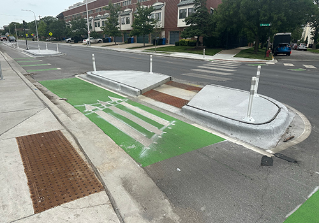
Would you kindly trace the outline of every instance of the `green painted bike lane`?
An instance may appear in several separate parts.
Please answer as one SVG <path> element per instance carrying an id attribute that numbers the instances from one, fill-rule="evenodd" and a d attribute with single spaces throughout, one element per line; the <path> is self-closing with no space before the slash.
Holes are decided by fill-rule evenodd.
<path id="1" fill-rule="evenodd" d="M 55 94 L 62 98 L 67 98 L 67 102 L 84 114 L 111 138 L 137 162 L 142 166 L 147 166 L 160 161 L 176 156 L 213 144 L 224 141 L 224 139 L 170 116 L 130 100 L 126 98 L 76 78 L 64 79 L 48 81 L 41 81 L 40 83 Z"/>
<path id="2" fill-rule="evenodd" d="M 319 223 L 319 190 L 316 192 L 310 197 L 293 213 L 283 222 L 286 223 Z"/>

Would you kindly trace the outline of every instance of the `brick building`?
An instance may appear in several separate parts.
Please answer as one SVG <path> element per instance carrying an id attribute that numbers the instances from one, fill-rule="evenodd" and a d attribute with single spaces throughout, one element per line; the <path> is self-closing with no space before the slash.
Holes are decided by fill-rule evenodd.
<path id="1" fill-rule="evenodd" d="M 117 43 L 125 40 L 129 37 L 129 33 L 132 29 L 133 15 L 136 10 L 138 1 L 141 5 L 148 6 L 152 6 L 156 9 L 151 15 L 158 20 L 157 28 L 160 28 L 160 38 L 166 38 L 166 43 L 173 44 L 180 39 L 180 35 L 186 26 L 184 19 L 194 11 L 194 0 L 113 0 L 112 4 L 119 4 L 121 7 L 121 11 L 119 19 L 120 29 L 123 33 L 123 37 L 116 37 Z M 105 20 L 108 18 L 108 13 L 103 8 L 108 5 L 110 0 L 88 0 L 88 10 L 90 26 L 90 31 L 102 32 L 101 26 L 103 28 Z M 64 11 L 63 15 L 66 22 L 83 17 L 86 21 L 86 0 L 83 1 L 70 6 L 68 10 Z M 207 0 L 207 7 L 212 14 L 215 8 L 223 1 L 221 0 Z M 134 42 L 143 42 L 143 37 L 136 37 Z M 147 42 L 150 42 L 150 35 L 147 39 Z"/>

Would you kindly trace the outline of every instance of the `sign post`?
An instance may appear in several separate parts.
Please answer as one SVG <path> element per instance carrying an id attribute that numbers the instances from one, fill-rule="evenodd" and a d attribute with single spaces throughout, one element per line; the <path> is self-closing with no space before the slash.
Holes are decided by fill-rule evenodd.
<path id="1" fill-rule="evenodd" d="M 271 27 L 271 23 L 260 23 L 260 27 L 269 27 L 270 28 Z M 269 44 L 269 39 L 268 37 L 267 44 L 267 45 L 265 53 L 265 58 L 268 50 Z"/>

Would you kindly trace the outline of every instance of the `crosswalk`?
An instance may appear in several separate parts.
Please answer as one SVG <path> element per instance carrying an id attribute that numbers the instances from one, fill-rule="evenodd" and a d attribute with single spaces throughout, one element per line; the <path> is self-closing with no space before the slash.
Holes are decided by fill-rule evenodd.
<path id="1" fill-rule="evenodd" d="M 303 64 L 302 66 L 307 69 L 317 69 L 315 66 L 311 65 L 309 65 Z M 295 65 L 291 63 L 283 63 L 284 66 L 289 67 L 295 67 Z M 297 66 L 299 66 L 298 64 Z"/>
<path id="2" fill-rule="evenodd" d="M 190 70 L 192 72 L 185 73 L 181 75 L 201 79 L 212 81 L 222 82 L 226 81 L 231 80 L 230 76 L 234 75 L 241 63 L 236 62 L 232 61 L 211 61 Z"/>

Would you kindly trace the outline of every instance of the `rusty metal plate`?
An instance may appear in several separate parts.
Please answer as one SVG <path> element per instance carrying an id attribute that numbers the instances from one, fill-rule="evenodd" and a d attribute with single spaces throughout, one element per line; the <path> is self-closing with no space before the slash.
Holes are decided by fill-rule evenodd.
<path id="1" fill-rule="evenodd" d="M 79 155 L 74 148 L 61 132 L 62 131 L 54 131 L 43 133 L 19 137 L 16 138 L 19 148 L 25 171 L 27 177 L 35 214 L 54 207 L 103 190 L 103 186 L 96 177 L 94 173 Z"/>
<path id="2" fill-rule="evenodd" d="M 172 81 L 170 81 L 164 84 L 172 86 L 187 90 L 197 92 L 198 92 L 203 88 L 198 87 L 185 84 Z"/>
<path id="3" fill-rule="evenodd" d="M 160 92 L 155 90 L 151 90 L 149 91 L 144 93 L 143 95 L 150 98 L 154 99 L 154 100 L 162 102 L 176 107 L 181 108 L 189 102 L 190 101 L 186 100 L 173 96 L 163 93 Z"/>

